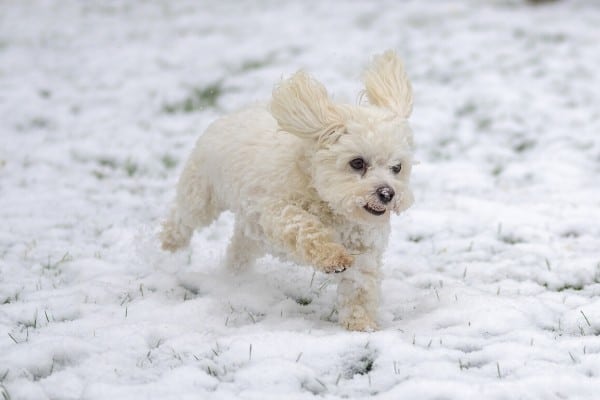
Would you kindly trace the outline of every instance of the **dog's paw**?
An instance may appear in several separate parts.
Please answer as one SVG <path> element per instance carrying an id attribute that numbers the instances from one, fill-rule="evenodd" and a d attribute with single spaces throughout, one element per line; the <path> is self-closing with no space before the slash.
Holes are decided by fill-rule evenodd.
<path id="1" fill-rule="evenodd" d="M 344 247 L 338 244 L 328 244 L 330 245 L 324 246 L 322 259 L 318 261 L 317 266 L 320 270 L 326 273 L 339 273 L 344 271 L 353 264 L 354 258 L 350 255 Z"/>
<path id="2" fill-rule="evenodd" d="M 348 330 L 353 331 L 372 332 L 377 330 L 378 326 L 374 318 L 366 312 L 364 308 L 359 306 L 355 306 L 349 309 L 351 310 L 346 314 L 342 309 L 341 316 L 339 322 L 342 326 Z"/>
<path id="3" fill-rule="evenodd" d="M 376 322 L 368 318 L 350 318 L 345 321 L 341 321 L 340 324 L 345 328 L 350 331 L 371 332 L 377 331 L 378 327 Z"/>

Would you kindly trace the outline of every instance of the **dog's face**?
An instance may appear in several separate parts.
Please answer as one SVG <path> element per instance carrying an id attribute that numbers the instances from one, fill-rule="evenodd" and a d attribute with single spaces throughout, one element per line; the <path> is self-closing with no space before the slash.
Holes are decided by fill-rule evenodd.
<path id="1" fill-rule="evenodd" d="M 313 151 L 311 168 L 313 184 L 320 196 L 337 213 L 357 222 L 375 224 L 387 221 L 393 211 L 396 215 L 408 208 L 413 203 L 413 197 L 409 182 L 412 165 L 412 147 L 411 132 L 406 120 L 396 119 L 388 120 L 376 110 L 370 111 L 362 107 L 352 107 L 347 110 L 349 119 L 345 120 L 345 125 L 332 141 L 319 146 Z"/>
<path id="2" fill-rule="evenodd" d="M 413 196 L 408 184 L 412 165 L 412 135 L 407 121 L 412 109 L 412 91 L 400 60 L 392 51 L 376 56 L 365 74 L 365 93 L 369 104 L 364 106 L 341 105 L 333 103 L 322 85 L 303 72 L 299 72 L 274 89 L 271 111 L 281 130 L 295 135 L 307 141 L 308 157 L 311 161 L 311 175 L 313 185 L 321 198 L 336 212 L 351 220 L 363 223 L 378 223 L 387 221 L 392 212 L 399 213 L 409 207 L 413 201 Z"/>

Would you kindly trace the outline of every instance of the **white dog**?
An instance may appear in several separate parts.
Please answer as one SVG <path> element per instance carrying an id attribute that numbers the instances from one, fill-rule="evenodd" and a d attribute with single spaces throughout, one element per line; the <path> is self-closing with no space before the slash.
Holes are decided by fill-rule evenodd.
<path id="1" fill-rule="evenodd" d="M 333 103 L 323 86 L 304 72 L 298 72 L 275 87 L 270 106 L 254 106 L 215 121 L 199 139 L 183 171 L 178 184 L 175 206 L 161 233 L 163 249 L 174 251 L 188 244 L 195 229 L 209 225 L 226 209 L 235 213 L 235 228 L 224 260 L 229 267 L 240 268 L 269 253 L 304 264 L 326 273 L 346 271 L 338 275 L 338 321 L 349 330 L 376 330 L 381 258 L 387 244 L 390 228 L 390 214 L 406 210 L 414 202 L 409 183 L 412 162 L 412 134 L 407 121 L 412 109 L 412 91 L 400 60 L 391 50 L 375 57 L 363 76 L 368 104 L 358 106 Z"/>

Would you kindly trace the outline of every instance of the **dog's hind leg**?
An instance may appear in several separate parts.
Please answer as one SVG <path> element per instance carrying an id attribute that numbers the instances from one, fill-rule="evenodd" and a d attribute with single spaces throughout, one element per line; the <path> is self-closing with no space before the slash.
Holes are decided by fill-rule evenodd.
<path id="1" fill-rule="evenodd" d="M 247 233 L 244 231 L 244 227 L 236 220 L 234 228 L 234 232 L 227 249 L 224 261 L 225 266 L 230 270 L 239 271 L 247 267 L 251 267 L 256 259 L 264 255 L 264 252 L 257 241 L 249 237 Z"/>
<path id="2" fill-rule="evenodd" d="M 178 183 L 175 205 L 166 221 L 164 221 L 160 235 L 163 250 L 175 251 L 188 245 L 195 229 L 209 225 L 218 217 L 221 211 L 217 206 L 215 197 L 210 183 L 201 172 L 201 164 L 192 155 L 186 165 Z"/>

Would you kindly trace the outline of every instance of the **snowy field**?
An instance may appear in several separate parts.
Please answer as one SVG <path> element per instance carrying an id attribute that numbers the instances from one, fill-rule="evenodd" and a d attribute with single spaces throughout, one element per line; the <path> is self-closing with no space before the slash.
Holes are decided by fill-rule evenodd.
<path id="1" fill-rule="evenodd" d="M 600 10 L 598 1 L 566 0 L 535 6 L 519 0 L 332 2 L 231 1 L 227 0 L 133 2 L 0 0 L 0 399 L 257 399 L 359 398 L 400 399 L 598 399 L 600 387 Z M 267 99 L 275 81 L 303 67 L 322 80 L 336 99 L 356 102 L 361 72 L 371 55 L 393 47 L 403 57 L 415 91 L 413 126 L 420 165 L 414 168 L 415 206 L 394 220 L 391 244 L 385 256 L 380 332 L 350 333 L 338 327 L 331 277 L 267 257 L 243 276 L 229 276 L 219 267 L 232 227 L 232 215 L 224 215 L 210 228 L 197 234 L 189 250 L 172 256 L 158 249 L 157 230 L 172 198 L 178 174 L 197 137 L 214 118 L 250 102 Z"/>

